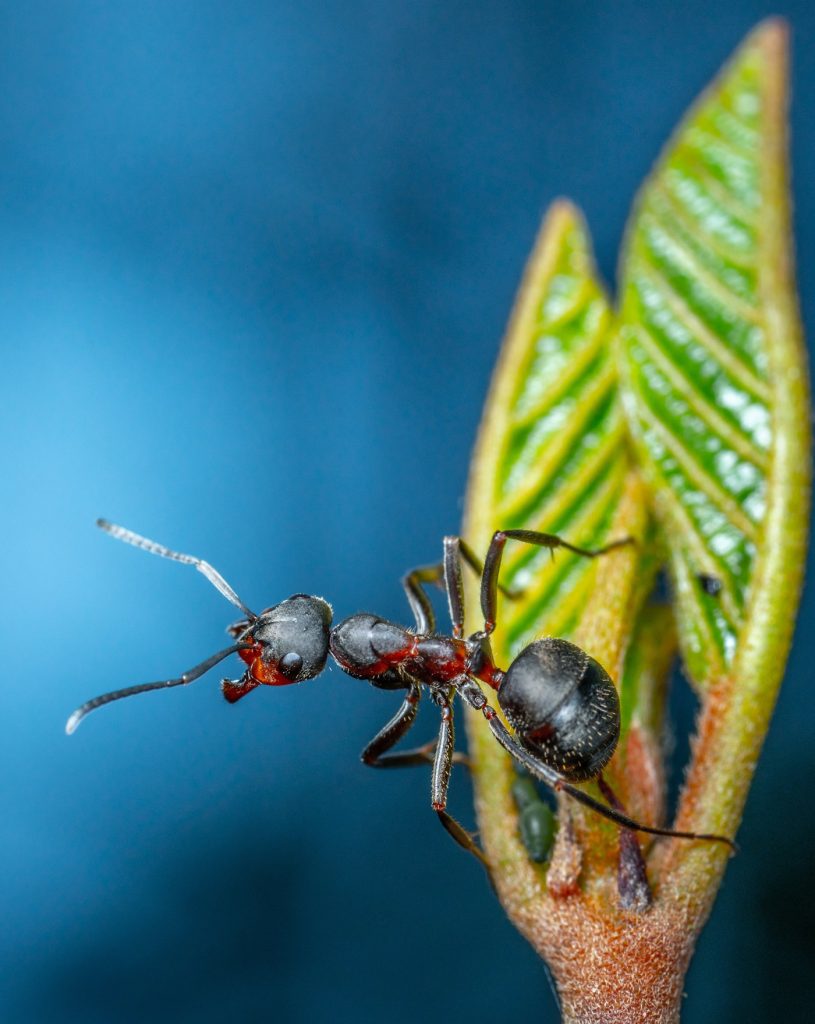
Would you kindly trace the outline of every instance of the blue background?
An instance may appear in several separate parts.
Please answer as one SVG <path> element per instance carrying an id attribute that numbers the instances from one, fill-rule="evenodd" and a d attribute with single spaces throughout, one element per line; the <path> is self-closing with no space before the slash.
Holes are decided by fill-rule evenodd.
<path id="1" fill-rule="evenodd" d="M 357 752 L 393 710 L 394 698 L 332 671 L 306 686 L 256 693 L 233 709 L 222 702 L 216 680 L 115 706 L 91 719 L 71 741 L 61 731 L 68 711 L 95 692 L 178 672 L 219 647 L 233 611 L 194 573 L 114 544 L 91 526 L 101 514 L 212 561 L 255 608 L 299 590 L 327 595 L 340 617 L 362 608 L 407 621 L 398 575 L 437 555 L 441 535 L 458 527 L 470 449 L 505 320 L 543 209 L 558 194 L 570 194 L 586 211 L 605 278 L 613 281 L 616 252 L 632 195 L 682 111 L 766 8 L 755 2 L 622 3 L 167 2 L 0 4 L 0 235 L 2 630 L 2 1019 L 6 1022 L 357 1022 L 557 1020 L 555 1005 L 535 955 L 505 919 L 477 867 L 445 837 L 430 810 L 423 773 L 378 774 L 361 768 Z M 815 608 L 808 592 L 786 682 L 727 879 L 689 975 L 685 1021 L 809 1020 L 813 953 L 811 644 Z M 794 26 L 796 228 L 805 319 L 815 314 L 815 134 L 815 9 L 800 3 L 783 5 Z M 456 773 L 454 806 L 469 821 L 467 778 Z M 686 727 L 693 708 L 681 689 L 675 710 Z"/>

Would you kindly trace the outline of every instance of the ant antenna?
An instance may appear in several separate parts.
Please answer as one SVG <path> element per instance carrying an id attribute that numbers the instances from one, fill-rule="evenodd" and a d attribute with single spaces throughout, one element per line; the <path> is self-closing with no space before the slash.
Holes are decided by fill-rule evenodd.
<path id="1" fill-rule="evenodd" d="M 195 566 L 219 592 L 253 621 L 259 618 L 241 600 L 237 594 L 221 575 L 209 563 L 196 557 L 174 551 L 134 532 L 99 517 L 96 522 L 97 526 L 114 538 L 146 551 L 181 563 Z"/>
<path id="2" fill-rule="evenodd" d="M 237 643 L 211 656 L 201 663 L 187 671 L 177 678 L 137 685 L 111 692 L 94 698 L 81 705 L 69 718 L 64 728 L 69 736 L 74 732 L 84 717 L 97 708 L 113 701 L 140 693 L 187 684 L 203 675 L 225 658 L 252 645 L 244 643 Z"/>

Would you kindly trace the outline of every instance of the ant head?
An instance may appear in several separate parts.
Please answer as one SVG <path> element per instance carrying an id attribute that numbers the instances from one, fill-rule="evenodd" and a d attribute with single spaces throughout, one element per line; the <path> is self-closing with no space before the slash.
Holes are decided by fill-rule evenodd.
<path id="1" fill-rule="evenodd" d="M 329 635 L 332 619 L 332 607 L 322 598 L 298 594 L 264 611 L 250 624 L 244 635 L 246 640 L 258 646 L 256 652 L 261 662 L 260 669 L 266 682 L 276 685 L 299 682 L 316 677 L 324 669 L 329 649 Z"/>

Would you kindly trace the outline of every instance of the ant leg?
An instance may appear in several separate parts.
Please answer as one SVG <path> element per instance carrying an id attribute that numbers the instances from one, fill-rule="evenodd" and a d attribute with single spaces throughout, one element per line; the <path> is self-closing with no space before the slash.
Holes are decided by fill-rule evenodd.
<path id="1" fill-rule="evenodd" d="M 371 741 L 362 752 L 361 760 L 371 768 L 406 768 L 416 765 L 433 764 L 436 754 L 437 738 L 410 751 L 401 751 L 397 754 L 386 754 L 413 725 L 416 718 L 421 691 L 418 683 L 412 683 L 410 693 L 402 700 L 402 705 L 390 721 Z M 471 766 L 464 754 L 453 754 L 454 763 Z"/>
<path id="2" fill-rule="evenodd" d="M 432 760 L 432 754 L 423 748 L 387 755 L 386 753 L 407 733 L 414 723 L 416 716 L 421 693 L 419 683 L 412 682 L 400 708 L 394 716 L 363 750 L 361 760 L 368 766 L 382 768 L 404 766 L 425 763 Z"/>
<path id="3" fill-rule="evenodd" d="M 389 768 L 413 766 L 434 763 L 438 740 L 434 739 L 419 747 L 393 754 L 385 753 L 404 736 L 414 723 L 420 696 L 420 689 L 418 683 L 413 683 L 409 692 L 395 716 L 374 738 L 362 752 L 361 759 L 367 766 L 379 768 Z M 465 755 L 456 752 L 453 758 L 454 763 L 461 763 L 469 767 L 469 762 Z"/>
<path id="4" fill-rule="evenodd" d="M 636 835 L 627 829 L 621 829 L 619 835 L 619 853 L 617 871 L 617 885 L 620 904 L 623 909 L 644 912 L 652 905 L 653 897 L 648 880 L 645 861 Z M 601 772 L 596 779 L 601 793 L 611 807 L 619 811 L 624 811 L 624 807 Z"/>
<path id="5" fill-rule="evenodd" d="M 729 846 L 736 853 L 738 848 L 735 843 L 727 837 L 716 834 L 678 831 L 644 825 L 630 818 L 623 813 L 600 802 L 585 792 L 567 782 L 551 768 L 518 742 L 502 723 L 496 711 L 492 708 L 476 683 L 471 679 L 456 680 L 456 687 L 463 698 L 476 710 L 481 710 L 497 740 L 512 757 L 534 775 L 557 792 L 564 792 L 573 799 L 620 826 L 633 831 L 668 837 L 720 842 Z"/>
<path id="6" fill-rule="evenodd" d="M 432 633 L 435 629 L 435 615 L 424 587 L 428 585 L 443 585 L 447 593 L 450 616 L 453 626 L 453 635 L 460 638 L 463 634 L 464 622 L 464 602 L 461 564 L 466 564 L 480 578 L 484 568 L 482 563 L 462 538 L 452 535 L 444 537 L 444 557 L 442 562 L 414 569 L 403 577 L 402 584 L 416 621 L 417 632 L 424 634 Z M 499 589 L 509 597 L 517 596 L 512 590 L 499 585 Z"/>
<path id="7" fill-rule="evenodd" d="M 464 602 L 461 566 L 465 563 L 479 577 L 483 577 L 484 565 L 462 538 L 457 536 L 446 536 L 444 540 L 444 574 L 451 620 L 453 624 L 453 635 L 460 638 L 463 634 L 464 624 Z M 497 586 L 505 596 L 513 599 L 519 597 L 519 593 L 498 583 Z"/>
<path id="8" fill-rule="evenodd" d="M 449 613 L 455 638 L 462 638 L 464 626 L 464 593 L 461 564 L 463 555 L 462 542 L 458 536 L 445 536 L 443 543 L 444 552 L 443 567 L 445 586 L 447 592 Z"/>
<path id="9" fill-rule="evenodd" d="M 448 696 L 438 692 L 433 694 L 433 699 L 441 711 L 441 724 L 433 767 L 431 787 L 432 806 L 444 828 L 461 847 L 475 856 L 489 872 L 489 862 L 470 834 L 446 811 L 447 797 L 452 767 L 455 741 L 452 704 Z"/>
<path id="10" fill-rule="evenodd" d="M 458 536 L 444 537 L 444 560 L 430 565 L 423 565 L 403 575 L 401 583 L 416 620 L 416 632 L 425 634 L 433 633 L 436 627 L 436 617 L 424 587 L 430 585 L 443 586 L 447 593 L 447 603 L 455 637 L 464 636 L 464 585 L 462 579 L 462 563 L 468 565 L 479 578 L 484 570 L 483 564 L 470 546 Z M 498 589 L 509 597 L 518 597 L 517 593 L 498 583 Z"/>
<path id="11" fill-rule="evenodd" d="M 497 607 L 497 592 L 499 588 L 499 573 L 504 548 L 508 539 L 548 548 L 551 552 L 559 547 L 584 557 L 593 558 L 635 541 L 632 537 L 627 537 L 616 540 L 600 548 L 592 549 L 577 547 L 557 536 L 536 531 L 515 529 L 495 532 L 491 541 L 485 561 L 481 587 L 481 605 L 485 622 L 484 629 L 487 634 L 492 633 L 495 627 Z"/>
<path id="12" fill-rule="evenodd" d="M 417 633 L 426 635 L 435 632 L 435 615 L 429 598 L 423 587 L 428 584 L 440 584 L 443 579 L 443 567 L 441 563 L 413 569 L 402 578 L 402 584 L 415 619 Z"/>
<path id="13" fill-rule="evenodd" d="M 417 766 L 434 764 L 438 743 L 437 737 L 418 747 L 394 754 L 385 755 L 369 766 L 384 768 Z M 472 765 L 466 754 L 461 752 L 454 752 L 452 759 L 454 764 L 460 764 L 469 771 Z"/>
<path id="14" fill-rule="evenodd" d="M 402 583 L 415 618 L 417 631 L 421 634 L 429 634 L 435 631 L 435 616 L 424 586 L 428 584 L 444 585 L 447 593 L 450 615 L 453 626 L 453 635 L 460 638 L 463 634 L 463 586 L 461 577 L 460 552 L 461 542 L 459 537 L 449 536 L 444 538 L 444 562 L 415 569 L 403 577 Z"/>
<path id="15" fill-rule="evenodd" d="M 620 812 L 612 809 L 600 803 L 583 791 L 559 779 L 554 788 L 559 791 L 563 791 L 577 801 L 594 810 L 619 825 L 632 831 L 667 837 L 720 842 L 730 847 L 733 853 L 738 853 L 738 845 L 732 840 L 719 834 L 690 832 L 647 826 L 637 822 Z"/>

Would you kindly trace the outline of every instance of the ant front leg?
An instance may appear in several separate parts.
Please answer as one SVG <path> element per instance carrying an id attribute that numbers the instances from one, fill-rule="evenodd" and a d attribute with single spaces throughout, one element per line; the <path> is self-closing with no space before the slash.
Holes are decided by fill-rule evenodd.
<path id="1" fill-rule="evenodd" d="M 361 760 L 368 766 L 380 768 L 400 767 L 426 763 L 433 760 L 432 744 L 413 750 L 392 754 L 386 754 L 409 730 L 415 722 L 421 692 L 419 684 L 414 681 L 410 685 L 400 708 L 394 716 L 363 750 Z"/>
<path id="2" fill-rule="evenodd" d="M 466 543 L 458 536 L 445 536 L 444 541 L 444 557 L 442 562 L 414 569 L 403 577 L 402 584 L 415 618 L 417 633 L 426 635 L 435 632 L 435 617 L 430 600 L 424 588 L 428 585 L 443 585 L 447 593 L 450 615 L 453 626 L 453 635 L 459 637 L 463 635 L 464 604 L 461 562 L 468 564 L 479 577 L 484 567 Z"/>
<path id="3" fill-rule="evenodd" d="M 415 722 L 421 691 L 418 683 L 412 682 L 400 708 L 391 720 L 364 749 L 360 759 L 368 766 L 378 768 L 391 768 L 415 766 L 434 763 L 438 741 L 437 737 L 422 746 L 392 754 L 387 753 L 409 730 Z M 453 753 L 453 763 L 459 763 L 469 768 L 469 761 L 465 754 Z"/>
<path id="4" fill-rule="evenodd" d="M 453 719 L 452 690 L 445 694 L 440 691 L 434 691 L 433 700 L 441 710 L 441 724 L 433 767 L 431 789 L 432 807 L 436 812 L 442 825 L 458 844 L 477 858 L 489 873 L 489 862 L 470 834 L 446 810 L 447 798 L 454 755 L 454 746 L 455 740 Z"/>
<path id="5" fill-rule="evenodd" d="M 583 557 L 594 558 L 626 545 L 636 543 L 632 537 L 620 538 L 598 549 L 587 549 L 576 546 L 555 535 L 529 530 L 514 529 L 494 532 L 485 561 L 481 586 L 481 605 L 485 622 L 484 629 L 487 634 L 492 633 L 496 626 L 497 603 L 497 592 L 499 588 L 499 573 L 504 548 L 508 540 L 516 540 L 520 542 L 548 548 L 553 554 L 555 549 L 562 548 Z"/>

